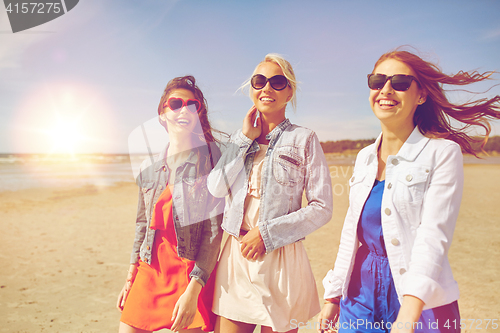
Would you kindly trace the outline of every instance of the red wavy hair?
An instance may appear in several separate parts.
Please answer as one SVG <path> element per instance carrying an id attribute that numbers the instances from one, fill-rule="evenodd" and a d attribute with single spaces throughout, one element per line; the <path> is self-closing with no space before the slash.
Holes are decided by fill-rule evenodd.
<path id="1" fill-rule="evenodd" d="M 462 71 L 451 75 L 444 74 L 438 66 L 432 63 L 425 61 L 413 53 L 398 49 L 381 55 L 375 64 L 374 69 L 381 63 L 388 59 L 394 59 L 404 63 L 413 69 L 420 84 L 420 88 L 424 90 L 427 96 L 426 102 L 418 106 L 413 117 L 414 124 L 418 126 L 421 133 L 429 137 L 450 139 L 459 144 L 464 152 L 477 156 L 478 151 L 482 151 L 491 131 L 490 120 L 500 119 L 500 94 L 490 98 L 483 98 L 460 104 L 451 103 L 446 96 L 443 89 L 443 84 L 462 86 L 490 79 L 494 71 L 481 72 L 473 71 L 466 72 Z M 465 130 L 472 127 L 478 127 L 484 129 L 485 133 L 482 137 L 473 137 L 467 134 Z M 457 120 L 463 126 L 456 128 L 451 123 L 451 118 Z M 479 148 L 475 143 L 482 143 Z"/>

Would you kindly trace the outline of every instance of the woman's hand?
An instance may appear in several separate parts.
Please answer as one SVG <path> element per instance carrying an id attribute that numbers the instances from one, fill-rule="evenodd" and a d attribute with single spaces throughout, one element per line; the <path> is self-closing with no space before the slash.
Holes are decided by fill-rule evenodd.
<path id="1" fill-rule="evenodd" d="M 261 134 L 262 130 L 261 124 L 261 120 L 260 116 L 258 117 L 257 118 L 257 113 L 258 111 L 254 104 L 247 113 L 243 121 L 242 132 L 245 136 L 252 140 L 254 140 L 258 138 Z M 254 128 L 254 122 L 256 126 Z"/>
<path id="2" fill-rule="evenodd" d="M 318 328 L 318 333 L 328 332 L 329 333 L 333 332 L 338 319 L 339 313 L 339 305 L 337 304 L 327 302 L 324 305 L 318 317 L 318 322 L 320 323 L 321 327 Z"/>
<path id="3" fill-rule="evenodd" d="M 122 312 L 129 292 L 135 279 L 137 272 L 137 265 L 133 264 L 129 266 L 129 268 L 127 279 L 118 297 L 117 303 L 116 306 L 119 311 Z"/>
<path id="4" fill-rule="evenodd" d="M 403 302 L 399 311 L 396 321 L 392 325 L 391 333 L 414 333 L 416 327 L 422 312 L 424 302 L 418 298 L 410 295 L 403 295 Z"/>
<path id="5" fill-rule="evenodd" d="M 245 235 L 241 238 L 240 242 L 241 246 L 241 252 L 244 258 L 248 260 L 255 260 L 262 255 L 264 255 L 266 251 L 265 245 L 260 233 L 258 226 L 257 226 L 252 229 Z"/>
<path id="6" fill-rule="evenodd" d="M 171 330 L 175 332 L 180 330 L 188 326 L 193 322 L 196 312 L 199 293 L 200 293 L 203 286 L 194 279 L 191 279 L 186 290 L 179 298 L 175 304 L 171 319 L 173 322 Z"/>

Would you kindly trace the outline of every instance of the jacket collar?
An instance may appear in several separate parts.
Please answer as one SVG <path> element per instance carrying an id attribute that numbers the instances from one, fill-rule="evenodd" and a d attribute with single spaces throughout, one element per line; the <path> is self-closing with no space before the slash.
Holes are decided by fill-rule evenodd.
<path id="1" fill-rule="evenodd" d="M 412 132 L 405 142 L 396 155 L 396 157 L 407 161 L 414 161 L 429 141 L 430 139 L 422 134 L 416 125 Z M 377 159 L 378 148 L 380 144 L 382 137 L 382 132 L 378 137 L 375 142 L 371 147 L 370 151 L 367 157 L 367 162 L 369 163 Z"/>
<path id="2" fill-rule="evenodd" d="M 287 117 L 285 120 L 284 120 L 279 124 L 270 132 L 266 135 L 266 139 L 269 140 L 269 145 L 272 146 L 276 143 L 281 134 L 291 125 L 291 123 Z M 252 153 L 256 152 L 260 150 L 259 144 L 258 143 L 255 139 L 252 143 L 251 147 L 249 148 L 248 153 Z"/>
<path id="3" fill-rule="evenodd" d="M 278 137 L 287 127 L 291 125 L 291 124 L 288 118 L 287 118 L 284 120 L 274 128 L 271 132 L 266 135 L 266 139 L 269 140 L 270 140 L 274 137 Z"/>

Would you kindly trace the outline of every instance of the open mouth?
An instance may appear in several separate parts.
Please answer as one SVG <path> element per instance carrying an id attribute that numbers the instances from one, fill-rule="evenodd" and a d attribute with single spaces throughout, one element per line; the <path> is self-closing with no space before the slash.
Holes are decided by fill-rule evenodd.
<path id="1" fill-rule="evenodd" d="M 380 106 L 388 106 L 390 107 L 395 106 L 400 103 L 393 100 L 388 100 L 382 99 L 384 100 L 379 100 L 378 102 Z"/>
<path id="2" fill-rule="evenodd" d="M 260 101 L 265 102 L 274 102 L 275 100 L 269 97 L 262 97 L 261 96 Z"/>
<path id="3" fill-rule="evenodd" d="M 178 124 L 182 126 L 186 126 L 190 124 L 190 121 L 188 119 L 180 118 L 182 119 L 178 119 L 177 122 Z"/>

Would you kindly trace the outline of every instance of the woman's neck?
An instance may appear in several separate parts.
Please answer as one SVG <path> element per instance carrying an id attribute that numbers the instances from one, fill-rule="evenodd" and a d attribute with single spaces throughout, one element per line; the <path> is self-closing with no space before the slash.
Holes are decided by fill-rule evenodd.
<path id="1" fill-rule="evenodd" d="M 379 156 L 384 158 L 384 161 L 390 155 L 395 155 L 397 154 L 412 132 L 415 126 L 413 124 L 409 124 L 406 126 L 395 127 L 391 127 L 387 126 L 382 123 L 381 125 L 382 129 L 382 139 L 379 148 Z"/>
<path id="2" fill-rule="evenodd" d="M 182 140 L 177 140 L 173 138 L 172 139 L 169 144 L 166 156 L 167 160 L 167 164 L 171 169 L 175 169 L 179 165 L 187 159 L 191 151 L 195 146 L 191 137 L 187 138 L 183 138 Z"/>
<path id="3" fill-rule="evenodd" d="M 270 141 L 266 139 L 267 134 L 268 134 L 276 127 L 282 122 L 286 119 L 285 114 L 285 110 L 283 109 L 282 111 L 268 115 L 260 114 L 261 120 L 261 128 L 262 130 L 260 135 L 257 139 L 257 142 L 261 144 L 268 144 L 269 142 Z"/>
<path id="4" fill-rule="evenodd" d="M 378 166 L 377 179 L 381 181 L 385 179 L 386 163 L 388 156 L 397 154 L 410 135 L 413 130 L 414 126 L 403 126 L 399 128 L 393 128 L 386 126 L 382 123 L 382 136 L 380 144 L 378 148 Z"/>

